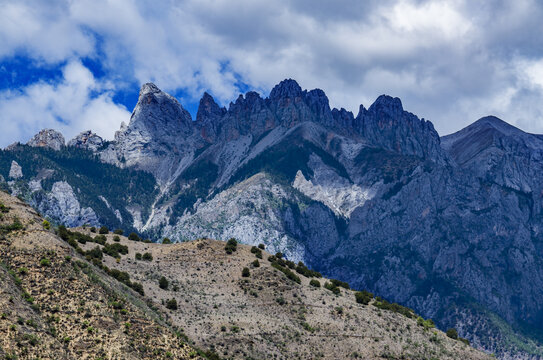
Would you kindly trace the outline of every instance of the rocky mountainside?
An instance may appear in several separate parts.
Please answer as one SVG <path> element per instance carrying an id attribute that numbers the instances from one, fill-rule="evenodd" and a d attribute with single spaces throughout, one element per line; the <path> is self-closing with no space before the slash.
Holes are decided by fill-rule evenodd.
<path id="1" fill-rule="evenodd" d="M 304 90 L 291 78 L 276 85 L 265 99 L 253 91 L 241 96 L 224 109 L 207 93 L 202 97 L 195 121 L 178 101 L 152 84 L 145 84 L 128 125 L 123 124 L 112 142 L 95 141 L 97 146 L 85 147 L 87 135 L 78 137 L 56 151 L 42 145 L 14 145 L 0 153 L 0 186 L 22 197 L 53 220 L 73 226 L 89 223 L 103 223 L 113 227 L 131 228 L 154 240 L 166 236 L 178 242 L 204 236 L 224 240 L 234 237 L 252 246 L 263 242 L 271 252 L 282 251 L 290 260 L 301 260 L 325 274 L 350 282 L 353 287 L 372 290 L 434 319 L 442 330 L 454 326 L 477 346 L 506 359 L 543 358 L 543 258 L 542 217 L 541 136 L 527 134 L 493 117 L 484 118 L 455 134 L 440 138 L 431 123 L 404 110 L 400 99 L 382 95 L 367 109 L 361 105 L 357 115 L 343 109 L 331 109 L 323 90 Z M 84 159 L 98 171 L 91 173 L 63 160 L 67 156 Z M 97 175 L 105 168 L 116 177 L 108 180 Z M 73 203 L 76 198 L 80 208 L 56 204 Z M 37 156 L 48 160 L 37 164 L 31 159 Z"/>
<path id="2" fill-rule="evenodd" d="M 236 359 L 273 357 L 278 359 L 353 358 L 377 359 L 383 357 L 421 359 L 436 357 L 444 359 L 491 359 L 488 355 L 473 349 L 451 332 L 447 335 L 435 329 L 430 321 L 416 318 L 411 310 L 387 303 L 366 293 L 359 293 L 358 300 L 353 291 L 340 287 L 348 285 L 323 278 L 299 264 L 292 271 L 284 260 L 256 248 L 206 239 L 174 245 L 146 243 L 103 231 L 88 227 L 69 230 L 60 226 L 55 233 L 47 222 L 19 200 L 0 191 L 0 280 L 0 357 L 7 359 L 218 359 L 222 357 Z M 214 351 L 197 350 L 191 343 Z"/>

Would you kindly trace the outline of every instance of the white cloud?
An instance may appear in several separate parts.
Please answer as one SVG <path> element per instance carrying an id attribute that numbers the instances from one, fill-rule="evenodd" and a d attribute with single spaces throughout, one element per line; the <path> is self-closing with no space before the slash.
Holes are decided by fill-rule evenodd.
<path id="1" fill-rule="evenodd" d="M 542 131 L 539 100 L 541 78 L 539 65 L 543 58 L 543 38 L 538 36 L 543 5 L 536 0 L 473 2 L 465 0 L 393 0 L 367 1 L 339 0 L 335 2 L 299 0 L 167 0 L 158 2 L 149 0 L 89 0 L 48 2 L 4 0 L 0 20 L 0 59 L 20 53 L 50 64 L 88 55 L 102 64 L 106 73 L 105 78 L 117 87 L 152 81 L 165 90 L 172 92 L 182 89 L 189 100 L 196 101 L 203 91 L 209 90 L 224 104 L 236 98 L 238 78 L 255 90 L 265 92 L 282 79 L 292 77 L 308 88 L 319 87 L 326 91 L 333 106 L 344 107 L 356 113 L 360 102 L 367 106 L 380 94 L 385 93 L 401 97 L 406 108 L 422 117 L 432 120 L 441 134 L 449 133 L 473 121 L 481 114 L 495 113 L 529 131 Z M 104 98 L 80 99 L 79 103 L 102 103 L 104 109 L 115 109 L 108 91 Z M 93 86 L 104 89 L 106 79 L 99 84 L 81 86 L 80 93 Z M 96 126 L 112 133 L 113 129 L 96 119 Z M 36 84 L 61 91 L 62 85 Z M 521 61 L 525 61 L 525 71 L 517 70 Z M 56 108 L 57 116 L 65 111 Z M 0 122 L 4 123 L 4 115 L 0 115 Z"/>
<path id="2" fill-rule="evenodd" d="M 119 128 L 121 122 L 129 118 L 130 114 L 124 107 L 116 104 L 112 100 L 113 92 L 107 83 L 97 82 L 90 71 L 78 61 L 71 61 L 63 69 L 63 79 L 58 83 L 39 82 L 17 91 L 6 91 L 0 92 L 0 121 L 3 130 L 0 134 L 0 146 L 5 146 L 16 140 L 25 142 L 42 128 L 53 128 L 61 131 L 68 140 L 81 131 L 91 129 L 101 135 L 111 138 L 115 130 Z"/>

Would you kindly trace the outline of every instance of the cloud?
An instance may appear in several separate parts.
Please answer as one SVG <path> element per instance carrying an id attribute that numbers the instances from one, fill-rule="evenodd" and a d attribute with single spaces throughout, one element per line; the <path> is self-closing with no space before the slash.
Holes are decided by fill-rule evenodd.
<path id="1" fill-rule="evenodd" d="M 62 70 L 63 76 L 60 82 L 56 83 L 40 82 L 16 91 L 7 90 L 0 92 L 0 107 L 1 121 L 3 130 L 0 134 L 0 146 L 5 146 L 16 140 L 23 142 L 28 141 L 30 136 L 45 128 L 53 128 L 61 131 L 68 140 L 80 132 L 90 129 L 111 139 L 114 132 L 119 128 L 121 121 L 128 119 L 130 114 L 124 107 L 116 104 L 112 101 L 113 91 L 112 85 L 106 82 L 98 82 L 89 70 L 78 61 L 74 60 L 66 64 Z"/>
<path id="2" fill-rule="evenodd" d="M 104 95 L 79 101 L 88 104 L 103 104 L 99 109 L 118 109 L 110 95 L 124 86 L 135 87 L 150 80 L 166 91 L 183 94 L 183 101 L 196 102 L 203 91 L 210 91 L 223 105 L 234 99 L 245 87 L 266 93 L 281 79 L 293 77 L 305 88 L 321 87 L 329 96 L 331 105 L 356 111 L 360 102 L 367 106 L 382 92 L 401 97 L 406 109 L 432 121 L 440 133 L 445 134 L 457 130 L 484 115 L 495 114 L 528 131 L 543 132 L 540 99 L 543 94 L 540 75 L 543 58 L 543 37 L 539 36 L 543 14 L 543 4 L 535 0 L 472 2 L 465 0 L 398 0 L 368 1 L 340 0 L 333 2 L 314 0 L 167 0 L 158 2 L 149 0 L 100 0 L 58 1 L 53 5 L 37 1 L 7 1 L 0 16 L 0 59 L 25 55 L 39 63 L 60 66 L 73 59 L 91 58 L 101 64 L 105 75 L 87 88 L 99 87 Z M 113 129 L 98 120 L 92 123 L 111 134 Z M 67 80 L 63 78 L 63 84 L 35 84 L 59 90 Z M 0 115 L 0 123 L 4 123 L 5 115 Z M 28 94 L 28 88 L 18 92 Z"/>

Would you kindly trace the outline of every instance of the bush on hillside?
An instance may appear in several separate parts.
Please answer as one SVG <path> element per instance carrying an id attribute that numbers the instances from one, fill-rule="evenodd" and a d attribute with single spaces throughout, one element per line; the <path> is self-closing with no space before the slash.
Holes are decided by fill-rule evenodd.
<path id="1" fill-rule="evenodd" d="M 99 233 L 100 234 L 108 234 L 109 232 L 109 230 L 107 226 L 102 226 L 101 228 L 100 226 Z"/>
<path id="2" fill-rule="evenodd" d="M 361 291 L 359 291 L 355 292 L 355 296 L 356 302 L 364 305 L 368 305 L 374 295 L 371 293 L 365 290 Z"/>

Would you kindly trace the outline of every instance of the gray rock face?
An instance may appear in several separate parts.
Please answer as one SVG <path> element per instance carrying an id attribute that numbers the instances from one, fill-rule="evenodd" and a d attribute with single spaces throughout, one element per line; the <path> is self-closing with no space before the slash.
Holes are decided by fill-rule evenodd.
<path id="1" fill-rule="evenodd" d="M 89 150 L 95 152 L 103 146 L 104 141 L 101 137 L 89 130 L 82 132 L 73 139 L 68 142 L 68 146 L 80 148 Z"/>
<path id="2" fill-rule="evenodd" d="M 55 182 L 50 193 L 47 194 L 45 199 L 36 204 L 37 207 L 44 216 L 55 220 L 70 227 L 80 226 L 86 224 L 97 226 L 100 224 L 94 211 L 90 208 L 82 208 L 74 193 L 72 187 L 66 182 Z"/>
<path id="3" fill-rule="evenodd" d="M 11 162 L 11 166 L 9 172 L 9 178 L 14 179 L 18 179 L 23 177 L 22 169 L 20 165 L 15 161 L 14 160 Z"/>
<path id="4" fill-rule="evenodd" d="M 61 149 L 65 145 L 65 141 L 64 137 L 60 132 L 50 129 L 43 129 L 30 140 L 27 145 L 34 147 L 45 147 L 50 148 L 57 151 Z"/>

